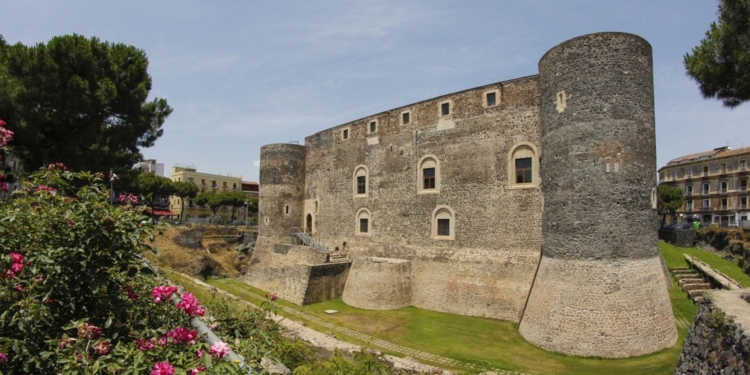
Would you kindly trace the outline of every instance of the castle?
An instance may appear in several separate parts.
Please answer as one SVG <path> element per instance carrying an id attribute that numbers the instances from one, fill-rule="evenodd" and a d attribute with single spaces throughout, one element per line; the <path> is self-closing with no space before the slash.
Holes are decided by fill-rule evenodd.
<path id="1" fill-rule="evenodd" d="M 259 237 L 245 281 L 301 305 L 339 297 L 348 305 L 368 309 L 396 309 L 411 305 L 424 309 L 513 321 L 527 340 L 547 350 L 579 356 L 626 357 L 654 352 L 675 345 L 677 334 L 667 289 L 668 277 L 658 255 L 655 204 L 655 137 L 652 53 L 649 43 L 637 36 L 623 33 L 598 33 L 578 37 L 554 47 L 541 58 L 538 75 L 499 82 L 403 106 L 313 134 L 305 139 L 305 145 L 273 144 L 261 148 L 260 177 Z"/>

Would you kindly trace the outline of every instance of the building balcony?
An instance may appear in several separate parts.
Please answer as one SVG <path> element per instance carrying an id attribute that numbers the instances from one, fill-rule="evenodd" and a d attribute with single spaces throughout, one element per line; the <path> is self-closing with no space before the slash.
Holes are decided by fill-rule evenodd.
<path id="1" fill-rule="evenodd" d="M 714 210 L 714 208 L 712 207 L 701 207 L 697 209 L 700 211 L 709 212 Z"/>
<path id="2" fill-rule="evenodd" d="M 738 204 L 737 207 L 739 209 L 747 209 L 748 207 L 748 205 L 746 204 Z"/>

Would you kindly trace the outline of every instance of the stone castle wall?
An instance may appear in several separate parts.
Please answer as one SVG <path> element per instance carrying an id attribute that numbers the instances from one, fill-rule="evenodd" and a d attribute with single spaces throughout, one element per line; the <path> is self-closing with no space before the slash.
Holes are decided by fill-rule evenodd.
<path id="1" fill-rule="evenodd" d="M 541 196 L 538 186 L 527 189 L 511 189 L 508 183 L 508 159 L 515 146 L 529 144 L 538 149 L 538 125 L 537 78 L 533 76 L 476 88 L 398 108 L 320 132 L 306 138 L 307 151 L 305 181 L 306 202 L 317 202 L 318 211 L 314 212 L 315 203 L 304 205 L 314 219 L 314 238 L 329 249 L 339 248 L 354 257 L 371 256 L 412 260 L 412 281 L 413 305 L 430 309 L 517 321 L 531 283 L 541 248 Z M 434 156 L 439 166 L 439 192 L 427 194 L 419 192 L 419 161 L 426 156 Z M 433 239 L 433 213 L 439 206 L 448 206 L 455 214 L 455 240 Z M 367 195 L 356 198 L 354 191 L 354 172 L 359 165 L 366 167 L 368 174 Z M 357 235 L 357 212 L 364 208 L 370 213 L 371 229 L 369 235 Z M 497 90 L 499 105 L 492 107 L 484 106 L 485 92 Z M 439 104 L 447 101 L 451 103 L 453 113 L 446 117 L 439 116 Z M 410 111 L 410 124 L 400 124 L 403 111 Z M 377 120 L 377 132 L 369 133 L 369 123 Z M 348 140 L 341 137 L 344 129 L 350 131 Z"/>
<path id="2" fill-rule="evenodd" d="M 267 145 L 261 151 L 261 175 L 260 234 L 271 243 L 289 243 L 292 227 L 307 227 L 315 240 L 333 253 L 349 254 L 354 260 L 351 270 L 321 270 L 322 280 L 309 284 L 313 269 L 300 270 L 280 260 L 272 245 L 262 245 L 254 266 L 260 276 L 247 276 L 250 284 L 282 287 L 300 303 L 314 300 L 299 292 L 301 285 L 274 278 L 307 277 L 304 288 L 327 291 L 314 294 L 335 296 L 342 279 L 344 300 L 353 305 L 373 309 L 410 305 L 432 310 L 520 322 L 520 333 L 533 343 L 547 349 L 575 355 L 617 357 L 649 353 L 675 344 L 676 331 L 657 249 L 655 206 L 655 153 L 652 61 L 650 45 L 639 37 L 620 33 L 599 33 L 576 38 L 551 49 L 539 62 L 540 74 L 479 87 L 415 103 L 321 131 L 305 139 L 305 145 Z M 530 182 L 516 180 L 514 159 L 530 160 Z M 422 188 L 422 165 L 436 168 L 435 190 Z M 437 236 L 437 216 L 450 218 L 450 235 Z M 359 193 L 356 182 L 359 175 L 366 176 L 366 192 Z M 359 230 L 360 218 L 367 218 L 365 231 Z M 374 263 L 373 258 L 389 258 L 389 263 Z M 496 96 L 497 104 L 488 103 L 488 93 Z M 451 107 L 448 115 L 441 112 L 444 105 Z"/>

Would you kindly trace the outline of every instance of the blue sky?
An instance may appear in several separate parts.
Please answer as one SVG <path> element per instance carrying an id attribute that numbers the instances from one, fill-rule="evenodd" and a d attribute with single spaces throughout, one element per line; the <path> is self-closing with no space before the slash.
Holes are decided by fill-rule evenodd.
<path id="1" fill-rule="evenodd" d="M 164 163 L 167 170 L 176 163 L 195 165 L 201 172 L 242 175 L 245 180 L 257 180 L 260 146 L 270 143 L 300 141 L 318 131 L 385 110 L 464 89 L 537 73 L 537 62 L 548 49 L 572 37 L 599 31 L 622 31 L 640 35 L 652 44 L 654 52 L 658 168 L 674 157 L 727 145 L 737 148 L 750 145 L 750 103 L 729 111 L 716 100 L 703 100 L 695 83 L 685 76 L 682 63 L 684 54 L 699 43 L 710 23 L 716 19 L 717 1 L 705 0 L 554 1 L 550 0 L 462 1 L 308 1 L 287 0 L 265 1 L 220 1 L 0 0 L 0 32 L 9 43 L 36 44 L 57 35 L 76 33 L 114 42 L 131 44 L 147 52 L 153 84 L 152 97 L 165 97 L 174 109 L 154 147 L 142 150 L 144 156 Z"/>

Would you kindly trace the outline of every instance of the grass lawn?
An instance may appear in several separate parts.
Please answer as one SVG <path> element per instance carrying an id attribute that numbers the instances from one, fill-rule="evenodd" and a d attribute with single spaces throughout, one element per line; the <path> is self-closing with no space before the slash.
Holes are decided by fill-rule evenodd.
<path id="1" fill-rule="evenodd" d="M 521 337 L 514 323 L 424 310 L 413 307 L 389 311 L 378 311 L 364 310 L 348 306 L 339 299 L 301 307 L 280 299 L 278 303 L 286 305 L 335 324 L 353 329 L 411 348 L 485 366 L 530 373 L 555 374 L 673 374 L 682 343 L 698 309 L 675 282 L 669 291 L 678 330 L 678 343 L 673 347 L 654 354 L 628 359 L 607 359 L 572 357 L 551 353 L 538 348 L 527 342 Z M 679 248 L 660 242 L 659 247 L 669 267 L 687 267 L 683 254 L 695 256 L 715 268 L 734 278 L 744 286 L 750 286 L 750 276 L 743 274 L 735 264 L 709 252 L 688 248 Z M 265 292 L 233 279 L 210 279 L 208 283 L 248 301 L 258 304 L 264 300 Z M 337 314 L 330 315 L 323 312 L 328 309 L 339 310 Z"/>

